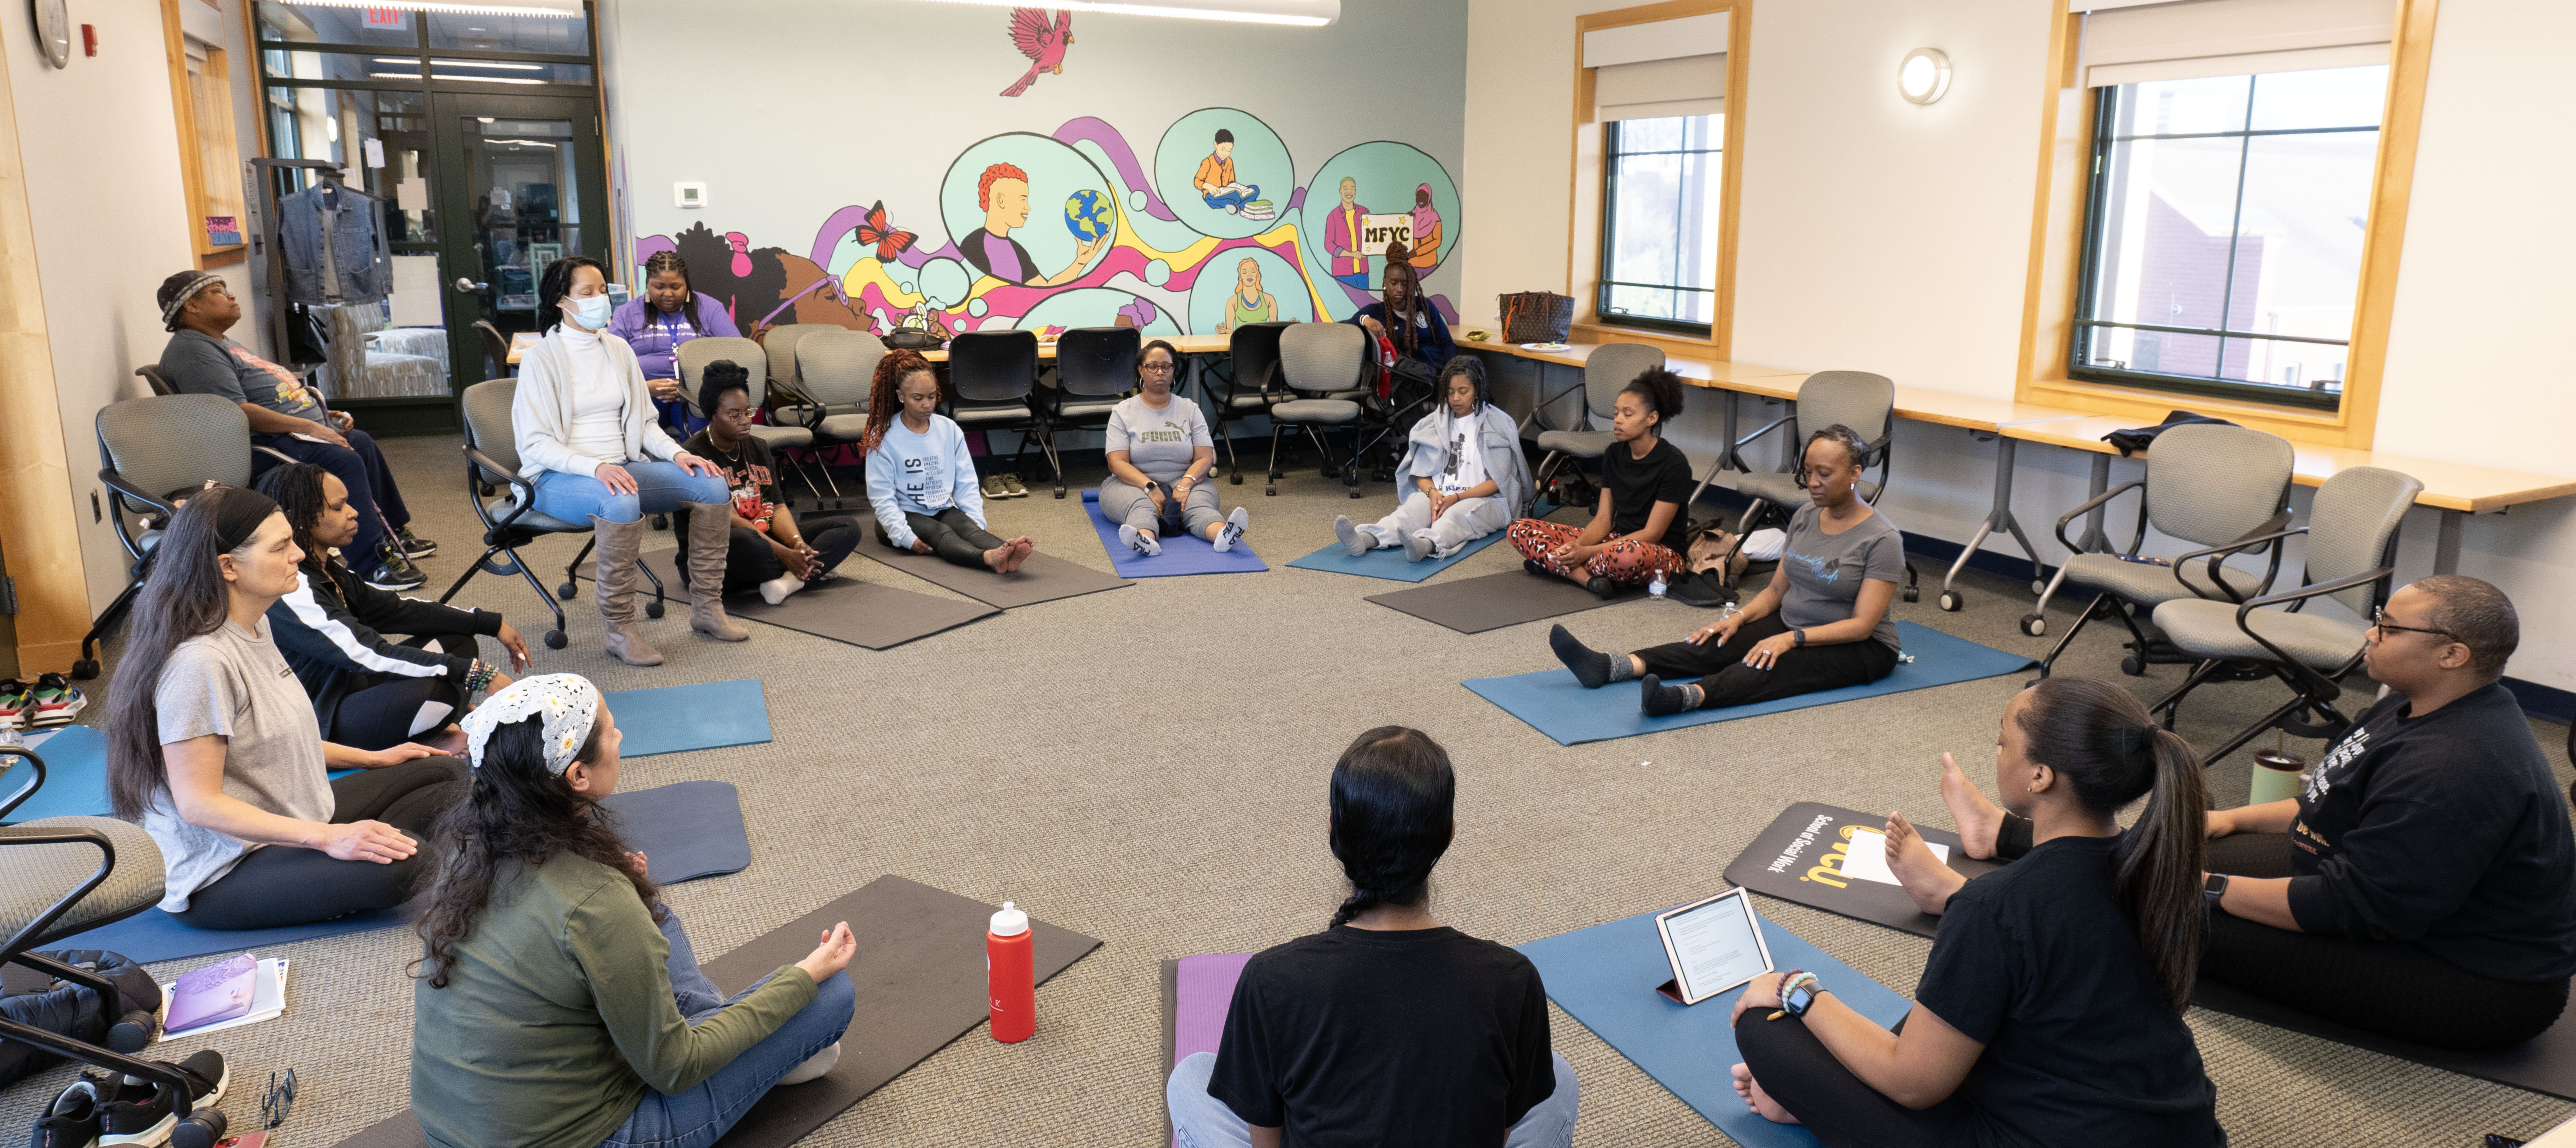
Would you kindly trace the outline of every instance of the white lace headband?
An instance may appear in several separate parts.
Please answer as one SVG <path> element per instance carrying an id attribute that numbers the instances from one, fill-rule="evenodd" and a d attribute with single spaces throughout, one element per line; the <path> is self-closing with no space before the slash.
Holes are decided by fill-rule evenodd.
<path id="1" fill-rule="evenodd" d="M 603 697 L 591 682 L 576 674 L 560 673 L 521 679 L 484 701 L 460 722 L 467 735 L 470 765 L 480 768 L 491 735 L 497 727 L 542 715 L 546 766 L 551 774 L 562 776 L 592 732 Z"/>

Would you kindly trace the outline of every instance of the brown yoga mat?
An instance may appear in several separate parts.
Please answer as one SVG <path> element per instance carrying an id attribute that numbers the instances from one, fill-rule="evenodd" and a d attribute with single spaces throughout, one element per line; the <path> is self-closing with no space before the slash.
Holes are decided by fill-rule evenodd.
<path id="1" fill-rule="evenodd" d="M 936 556 L 903 552 L 871 540 L 857 551 L 872 560 L 1003 610 L 1130 586 L 1133 582 L 1041 552 L 1032 554 L 1017 572 L 1003 576 L 987 569 L 956 566 Z"/>
<path id="2" fill-rule="evenodd" d="M 725 610 L 732 616 L 881 651 L 998 613 L 990 606 L 925 595 L 851 577 L 846 560 L 835 577 L 808 586 L 776 607 L 749 593 L 727 597 Z M 643 555 L 643 562 L 660 577 L 672 596 L 671 610 L 687 610 L 687 590 L 679 581 L 675 566 L 677 550 L 665 549 Z M 591 578 L 592 568 L 586 565 L 578 572 L 580 578 Z"/>
<path id="3" fill-rule="evenodd" d="M 1462 633 L 1474 633 L 1569 614 L 1645 596 L 1643 588 L 1630 588 L 1605 601 L 1566 579 L 1536 576 L 1522 569 L 1442 582 L 1370 596 L 1365 599 Z"/>
<path id="4" fill-rule="evenodd" d="M 719 1148 L 785 1148 L 988 1018 L 983 938 L 995 907 L 889 874 L 842 898 L 703 964 L 704 971 L 726 992 L 736 992 L 812 951 L 819 935 L 837 921 L 848 920 L 859 944 L 848 970 L 858 991 L 854 1017 L 836 1067 L 814 1082 L 771 1090 L 718 1143 Z M 1102 944 L 1097 939 L 1032 919 L 1036 980 L 1041 984 Z M 393 1115 L 340 1142 L 339 1148 L 422 1148 L 426 1141 L 410 1110 Z M 1042 998 L 1036 1044 L 1047 1040 L 1047 1021 Z"/>

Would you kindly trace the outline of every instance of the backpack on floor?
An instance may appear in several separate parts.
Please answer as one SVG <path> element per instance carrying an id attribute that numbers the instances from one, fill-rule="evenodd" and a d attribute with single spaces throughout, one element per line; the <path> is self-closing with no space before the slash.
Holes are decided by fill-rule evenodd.
<path id="1" fill-rule="evenodd" d="M 0 1015 L 28 1026 L 97 1045 L 110 1045 L 111 1030 L 136 1012 L 157 1016 L 163 1004 L 161 988 L 141 965 L 120 954 L 98 950 L 47 950 L 36 955 L 97 972 L 117 987 L 117 1000 L 102 1005 L 93 989 L 61 980 L 15 963 L 0 967 Z M 61 1058 L 23 1043 L 0 1041 L 0 1088 L 50 1067 Z M 137 1051 L 156 1034 L 157 1021 L 140 1025 L 139 1039 L 129 1032 L 114 1044 L 130 1044 Z"/>

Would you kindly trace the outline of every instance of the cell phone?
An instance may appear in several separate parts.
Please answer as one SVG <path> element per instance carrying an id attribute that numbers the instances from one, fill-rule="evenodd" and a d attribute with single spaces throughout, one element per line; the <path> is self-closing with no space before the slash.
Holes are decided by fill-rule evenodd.
<path id="1" fill-rule="evenodd" d="M 2168 559 L 2160 557 L 2122 554 L 2116 556 L 2122 561 L 2144 565 L 2150 565 L 2158 567 L 2170 567 L 2171 563 Z"/>

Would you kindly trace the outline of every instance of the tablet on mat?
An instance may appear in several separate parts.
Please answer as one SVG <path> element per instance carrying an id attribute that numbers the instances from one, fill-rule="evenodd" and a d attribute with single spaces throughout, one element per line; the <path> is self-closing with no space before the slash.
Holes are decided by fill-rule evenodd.
<path id="1" fill-rule="evenodd" d="M 1675 978 L 1658 987 L 1657 992 L 1688 1006 L 1733 989 L 1774 968 L 1747 890 L 1738 888 L 1702 901 L 1658 914 L 1654 921 Z"/>

